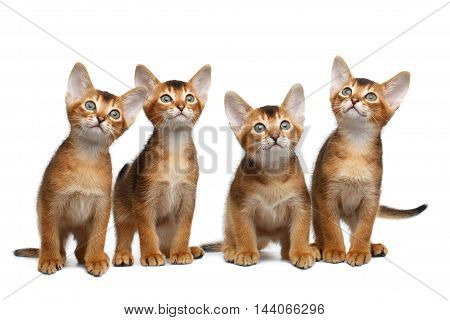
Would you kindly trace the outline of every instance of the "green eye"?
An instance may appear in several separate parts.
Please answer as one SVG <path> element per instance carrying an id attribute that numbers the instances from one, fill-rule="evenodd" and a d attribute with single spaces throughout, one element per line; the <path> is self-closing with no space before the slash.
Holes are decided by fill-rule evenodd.
<path id="1" fill-rule="evenodd" d="M 260 123 L 258 123 L 254 126 L 254 130 L 258 133 L 261 133 L 265 131 L 266 130 L 266 126 L 265 128 L 264 124 Z"/>
<path id="2" fill-rule="evenodd" d="M 290 129 L 291 125 L 288 121 L 285 120 L 281 122 L 280 127 L 282 130 L 286 130 Z"/>
<path id="3" fill-rule="evenodd" d="M 117 110 L 112 110 L 109 114 L 109 116 L 116 120 L 120 118 L 120 112 Z"/>
<path id="4" fill-rule="evenodd" d="M 369 101 L 376 101 L 377 97 L 375 93 L 370 92 L 366 94 L 365 98 Z"/>
<path id="5" fill-rule="evenodd" d="M 343 89 L 341 93 L 342 93 L 343 96 L 348 96 L 352 94 L 352 89 L 348 87 L 347 87 Z"/>
<path id="6" fill-rule="evenodd" d="M 163 95 L 160 98 L 160 100 L 164 103 L 168 103 L 172 101 L 173 99 L 167 94 Z"/>
<path id="7" fill-rule="evenodd" d="M 96 104 L 92 101 L 89 101 L 85 102 L 85 108 L 90 111 L 92 111 L 96 110 Z"/>
<path id="8" fill-rule="evenodd" d="M 195 98 L 192 94 L 188 94 L 185 99 L 186 102 L 189 103 L 193 103 L 195 102 Z"/>

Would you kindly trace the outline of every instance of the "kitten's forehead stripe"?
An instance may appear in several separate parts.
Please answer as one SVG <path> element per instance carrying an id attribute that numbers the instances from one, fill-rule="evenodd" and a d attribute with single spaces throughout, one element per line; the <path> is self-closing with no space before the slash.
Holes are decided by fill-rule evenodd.
<path id="1" fill-rule="evenodd" d="M 173 89 L 177 90 L 185 88 L 186 83 L 182 81 L 176 80 L 170 80 L 164 83 L 170 88 L 174 88 Z"/>
<path id="2" fill-rule="evenodd" d="M 372 86 L 374 83 L 374 81 L 364 78 L 356 78 L 356 83 L 361 86 Z"/>
<path id="3" fill-rule="evenodd" d="M 267 105 L 269 106 L 265 106 L 258 109 L 268 116 L 268 118 L 275 118 L 277 113 L 278 113 L 279 109 L 279 107 L 277 106 L 273 106 Z"/>

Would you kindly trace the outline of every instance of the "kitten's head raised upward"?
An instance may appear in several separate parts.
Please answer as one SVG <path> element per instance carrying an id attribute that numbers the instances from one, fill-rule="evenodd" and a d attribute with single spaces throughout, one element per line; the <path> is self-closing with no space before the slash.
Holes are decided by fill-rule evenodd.
<path id="1" fill-rule="evenodd" d="M 266 106 L 254 109 L 237 94 L 230 91 L 225 94 L 225 108 L 227 117 L 231 127 L 240 143 L 248 155 L 252 157 L 276 159 L 280 155 L 288 155 L 293 152 L 300 138 L 304 122 L 304 112 L 305 108 L 303 87 L 299 84 L 295 84 L 290 90 L 281 106 Z"/>
<path id="2" fill-rule="evenodd" d="M 80 63 L 76 63 L 71 72 L 67 86 L 66 103 L 68 117 L 71 127 L 71 132 L 77 137 L 82 138 L 90 142 L 109 145 L 120 136 L 132 125 L 143 105 L 146 97 L 146 92 L 145 88 L 136 88 L 129 91 L 121 96 L 116 96 L 110 93 L 95 89 L 84 65 Z"/>
<path id="3" fill-rule="evenodd" d="M 156 128 L 161 128 L 165 127 L 172 128 L 177 128 L 181 127 L 192 128 L 197 121 L 206 103 L 211 79 L 211 67 L 207 65 L 203 67 L 187 82 L 175 80 L 160 82 L 144 65 L 137 65 L 135 73 L 135 82 L 136 86 L 142 86 L 146 88 L 148 93 L 148 98 L 144 106 L 144 112 L 148 118 Z"/>
<path id="4" fill-rule="evenodd" d="M 381 129 L 388 122 L 400 105 L 408 90 L 410 81 L 410 76 L 409 72 L 403 71 L 384 83 L 379 83 L 363 78 L 354 78 L 344 60 L 338 55 L 334 61 L 332 72 L 332 77 L 330 95 L 331 106 L 339 125 L 360 126 L 364 126 L 369 125 L 375 128 Z"/>

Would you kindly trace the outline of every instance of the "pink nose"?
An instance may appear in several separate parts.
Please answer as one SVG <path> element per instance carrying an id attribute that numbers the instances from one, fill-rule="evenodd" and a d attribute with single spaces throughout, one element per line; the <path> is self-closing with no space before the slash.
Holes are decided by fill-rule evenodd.
<path id="1" fill-rule="evenodd" d="M 356 104 L 359 100 L 356 98 L 352 98 L 351 100 L 353 104 Z"/>
<path id="2" fill-rule="evenodd" d="M 279 137 L 279 134 L 277 133 L 273 133 L 272 135 L 271 133 L 271 138 L 276 142 Z"/>
<path id="3" fill-rule="evenodd" d="M 98 123 L 103 123 L 101 122 L 105 121 L 105 118 L 103 117 L 97 117 Z"/>
<path id="4" fill-rule="evenodd" d="M 185 107 L 184 105 L 178 105 L 177 108 L 182 112 Z"/>

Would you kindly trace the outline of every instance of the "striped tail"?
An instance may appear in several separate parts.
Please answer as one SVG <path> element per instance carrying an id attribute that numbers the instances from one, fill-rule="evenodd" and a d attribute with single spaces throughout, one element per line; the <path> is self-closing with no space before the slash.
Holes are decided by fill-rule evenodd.
<path id="1" fill-rule="evenodd" d="M 399 219 L 410 218 L 418 215 L 422 212 L 427 209 L 428 205 L 424 204 L 414 209 L 404 209 L 406 210 L 397 209 L 385 206 L 380 206 L 378 214 L 378 217 L 392 219 Z"/>
<path id="2" fill-rule="evenodd" d="M 25 248 L 21 249 L 18 249 L 14 251 L 14 255 L 20 257 L 24 257 L 35 258 L 39 257 L 39 249 L 37 248 Z"/>
<path id="3" fill-rule="evenodd" d="M 201 248 L 206 252 L 218 252 L 222 251 L 222 241 L 219 242 L 209 243 L 201 245 Z"/>

